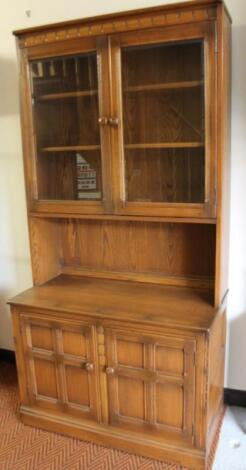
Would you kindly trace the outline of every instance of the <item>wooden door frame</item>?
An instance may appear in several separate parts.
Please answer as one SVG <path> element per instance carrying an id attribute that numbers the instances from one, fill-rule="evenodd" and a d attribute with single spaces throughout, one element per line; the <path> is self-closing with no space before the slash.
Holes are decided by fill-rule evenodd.
<path id="1" fill-rule="evenodd" d="M 35 60 L 48 59 L 52 57 L 66 57 L 77 54 L 81 54 L 89 52 L 95 52 L 97 56 L 98 88 L 99 104 L 99 116 L 109 115 L 110 98 L 109 94 L 108 71 L 109 70 L 108 59 L 107 37 L 100 37 L 78 38 L 72 40 L 68 43 L 61 41 L 52 45 L 46 44 L 35 46 L 25 49 L 21 49 L 19 53 L 20 77 L 21 116 L 22 130 L 22 140 L 24 159 L 25 178 L 28 212 L 39 213 L 76 214 L 104 214 L 112 211 L 111 170 L 111 161 L 110 130 L 108 126 L 100 127 L 102 174 L 102 181 L 103 193 L 101 201 L 51 200 L 38 199 L 37 168 L 36 162 L 37 156 L 37 151 L 35 143 L 35 132 L 33 118 L 31 86 L 29 66 L 29 62 Z"/>
<path id="2" fill-rule="evenodd" d="M 113 196 L 117 214 L 126 215 L 153 216 L 216 218 L 216 193 L 215 189 L 217 164 L 216 159 L 216 116 L 217 112 L 216 93 L 216 26 L 214 21 L 209 21 L 196 24 L 182 25 L 151 29 L 147 31 L 121 33 L 110 37 L 111 70 L 110 79 L 112 88 L 111 115 L 119 117 L 119 126 L 111 128 L 112 142 L 112 152 L 114 156 L 113 175 Z M 197 40 L 204 39 L 205 86 L 205 114 L 206 118 L 205 147 L 205 202 L 201 204 L 173 203 L 127 202 L 125 194 L 123 124 L 122 88 L 121 79 L 121 47 L 163 43 L 173 41 Z"/>

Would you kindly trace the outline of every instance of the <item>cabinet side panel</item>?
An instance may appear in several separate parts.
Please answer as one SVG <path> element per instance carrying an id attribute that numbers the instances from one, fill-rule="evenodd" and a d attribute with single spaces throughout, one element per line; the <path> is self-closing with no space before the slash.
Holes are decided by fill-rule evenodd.
<path id="1" fill-rule="evenodd" d="M 23 331 L 21 330 L 20 317 L 18 309 L 12 305 L 11 309 L 13 329 L 14 336 L 15 350 L 16 363 L 17 369 L 19 390 L 19 394 L 21 405 L 29 405 L 29 396 L 27 380 L 26 367 L 26 360 L 24 352 L 23 343 Z"/>
<path id="2" fill-rule="evenodd" d="M 60 247 L 59 224 L 57 224 L 55 220 L 49 220 L 33 218 L 29 218 L 29 228 L 31 252 L 33 279 L 34 285 L 40 285 L 52 278 L 56 276 L 60 273 Z"/>
<path id="3" fill-rule="evenodd" d="M 219 6 L 218 36 L 218 121 L 218 179 L 218 218 L 216 244 L 217 248 L 216 259 L 216 287 L 215 298 L 216 306 L 220 304 L 228 289 L 228 268 L 229 246 L 230 186 L 230 162 L 231 140 L 231 26 L 230 21 L 223 7 Z"/>
<path id="4" fill-rule="evenodd" d="M 217 316 L 213 325 L 211 332 L 209 343 L 208 379 L 208 418 L 207 422 L 208 426 L 207 443 L 208 452 L 213 442 L 214 436 L 217 430 L 223 407 L 224 383 L 224 370 L 225 348 L 226 324 L 226 311 L 223 309 Z"/>

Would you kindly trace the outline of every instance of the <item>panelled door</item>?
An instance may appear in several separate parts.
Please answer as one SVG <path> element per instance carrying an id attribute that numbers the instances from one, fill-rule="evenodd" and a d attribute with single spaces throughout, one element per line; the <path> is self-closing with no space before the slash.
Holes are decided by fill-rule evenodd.
<path id="1" fill-rule="evenodd" d="M 109 329 L 105 329 L 106 359 L 107 363 L 106 372 L 108 379 L 109 421 L 111 425 L 135 431 L 148 433 L 157 438 L 161 436 L 171 440 L 192 442 L 194 430 L 195 372 L 194 362 L 195 348 L 195 342 L 191 340 L 184 340 L 171 337 L 146 336 L 128 331 Z"/>
<path id="2" fill-rule="evenodd" d="M 216 81 L 215 63 L 216 53 L 215 26 L 212 22 L 199 24 L 170 27 L 135 33 L 123 33 L 111 38 L 112 68 L 112 80 L 117 84 L 113 90 L 112 113 L 114 117 L 115 126 L 112 130 L 113 152 L 116 157 L 114 171 L 116 180 L 121 184 L 114 186 L 117 212 L 121 214 L 204 217 L 215 217 L 215 165 L 216 159 L 215 134 L 216 112 L 215 101 Z"/>
<path id="3" fill-rule="evenodd" d="M 21 320 L 24 350 L 26 357 L 26 362 L 28 381 L 28 393 L 31 404 L 74 415 L 79 417 L 98 421 L 100 414 L 98 400 L 97 365 L 97 360 L 95 354 L 95 334 L 94 327 L 84 323 L 62 322 L 50 319 L 44 320 L 21 314 Z"/>

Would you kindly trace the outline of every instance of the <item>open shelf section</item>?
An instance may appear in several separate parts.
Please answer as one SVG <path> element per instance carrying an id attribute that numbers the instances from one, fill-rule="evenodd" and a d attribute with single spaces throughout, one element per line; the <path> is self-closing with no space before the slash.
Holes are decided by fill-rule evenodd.
<path id="1" fill-rule="evenodd" d="M 127 92 L 139 92 L 150 91 L 171 90 L 180 90 L 188 88 L 195 88 L 200 87 L 204 85 L 204 81 L 200 80 L 195 80 L 195 81 L 173 82 L 166 83 L 152 84 L 141 85 L 131 86 L 126 87 L 124 91 Z"/>
<path id="2" fill-rule="evenodd" d="M 79 145 L 77 146 L 69 146 L 49 147 L 45 147 L 40 149 L 39 151 L 43 153 L 62 152 L 67 152 L 80 151 L 82 150 L 87 151 L 91 151 L 100 150 L 100 145 Z"/>
<path id="3" fill-rule="evenodd" d="M 60 93 L 45 94 L 37 96 L 33 96 L 33 100 L 34 99 L 38 101 L 49 101 L 63 99 L 76 98 L 83 97 L 94 96 L 98 94 L 98 90 L 87 90 L 83 91 L 76 91 Z"/>
<path id="4" fill-rule="evenodd" d="M 162 143 L 145 143 L 127 144 L 125 145 L 125 149 L 155 149 L 164 148 L 200 148 L 205 146 L 204 142 L 166 142 Z"/>

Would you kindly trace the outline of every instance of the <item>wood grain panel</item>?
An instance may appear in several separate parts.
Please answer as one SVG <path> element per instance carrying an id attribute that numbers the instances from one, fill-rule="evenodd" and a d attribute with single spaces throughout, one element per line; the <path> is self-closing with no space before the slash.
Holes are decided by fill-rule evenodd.
<path id="1" fill-rule="evenodd" d="M 184 371 L 184 354 L 182 349 L 175 349 L 167 348 L 157 344 L 155 354 L 155 364 L 156 370 L 162 372 L 175 374 L 182 375 Z"/>
<path id="2" fill-rule="evenodd" d="M 214 226 L 210 225 L 141 223 L 130 222 L 96 221 L 79 221 L 69 220 L 60 222 L 60 233 L 62 246 L 61 263 L 65 266 L 80 266 L 84 268 L 102 270 L 133 272 L 159 273 L 164 275 L 181 276 L 214 276 L 215 231 Z"/>
<path id="3" fill-rule="evenodd" d="M 32 346 L 36 348 L 47 349 L 45 350 L 50 350 L 50 351 L 54 349 L 52 330 L 53 329 L 40 325 L 38 325 L 32 324 L 30 328 L 31 330 L 31 338 Z"/>
<path id="4" fill-rule="evenodd" d="M 118 399 L 119 411 L 120 415 L 132 418 L 136 418 L 144 421 L 144 411 L 145 407 L 144 398 L 144 382 L 140 380 L 135 380 L 130 377 L 119 377 L 117 385 L 118 387 Z"/>
<path id="5" fill-rule="evenodd" d="M 36 384 L 37 395 L 41 395 L 49 398 L 58 399 L 58 392 L 56 376 L 56 366 L 53 362 L 46 360 L 39 359 L 35 358 L 34 361 L 35 376 Z"/>
<path id="6" fill-rule="evenodd" d="M 63 349 L 64 353 L 64 354 L 68 354 L 82 357 L 86 357 L 87 355 L 87 350 L 86 337 L 84 336 L 82 330 L 81 332 L 77 331 L 69 331 L 69 328 L 62 330 Z"/>
<path id="7" fill-rule="evenodd" d="M 183 423 L 183 415 L 184 409 L 183 398 L 184 400 L 183 392 L 183 388 L 175 386 L 168 384 L 156 384 L 156 420 L 157 424 L 161 424 L 166 426 L 170 426 L 173 428 L 177 428 L 182 429 Z"/>
<path id="8" fill-rule="evenodd" d="M 88 378 L 88 372 L 78 367 L 71 366 L 65 365 L 66 384 L 67 390 L 67 394 L 68 402 L 74 404 L 81 405 L 86 407 L 90 407 L 90 396 Z"/>
<path id="9" fill-rule="evenodd" d="M 126 365 L 130 365 L 135 367 L 142 368 L 144 367 L 144 345 L 139 342 L 129 341 L 121 339 L 120 338 L 117 342 L 117 359 L 119 364 Z"/>
<path id="10" fill-rule="evenodd" d="M 57 225 L 55 220 L 29 218 L 29 227 L 31 251 L 32 269 L 34 284 L 39 285 L 45 282 L 49 279 L 56 276 L 60 273 L 60 259 L 61 255 L 60 250 L 60 244 L 61 240 L 59 232 L 59 226 Z"/>

